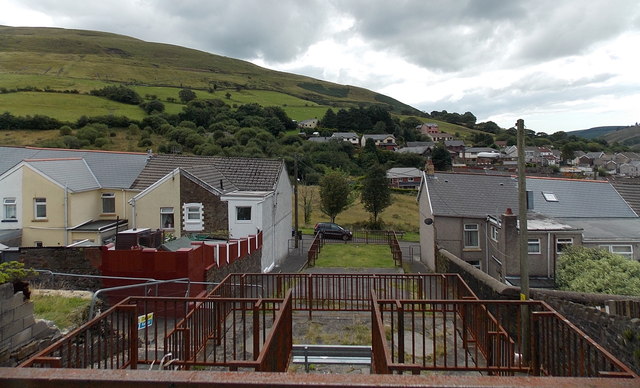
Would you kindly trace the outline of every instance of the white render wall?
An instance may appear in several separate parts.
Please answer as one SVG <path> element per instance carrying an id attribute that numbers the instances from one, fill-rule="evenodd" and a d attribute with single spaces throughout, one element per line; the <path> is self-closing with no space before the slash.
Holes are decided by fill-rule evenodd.
<path id="1" fill-rule="evenodd" d="M 4 209 L 3 202 L 4 198 L 16 198 L 16 210 L 17 222 L 0 222 L 0 230 L 1 229 L 22 229 L 24 214 L 23 215 L 22 181 L 23 171 L 21 167 L 13 171 L 9 171 L 0 179 L 0 221 L 4 218 Z"/>

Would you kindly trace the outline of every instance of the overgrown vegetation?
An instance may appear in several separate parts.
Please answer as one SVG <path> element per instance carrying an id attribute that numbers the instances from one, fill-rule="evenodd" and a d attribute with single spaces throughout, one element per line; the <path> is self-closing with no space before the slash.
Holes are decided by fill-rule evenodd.
<path id="1" fill-rule="evenodd" d="M 78 297 L 67 297 L 55 295 L 40 295 L 34 292 L 30 297 L 34 305 L 34 315 L 38 318 L 53 321 L 57 327 L 63 330 L 72 328 L 83 323 L 86 312 L 92 300 Z"/>
<path id="2" fill-rule="evenodd" d="M 559 288 L 563 290 L 581 292 L 640 296 L 640 262 L 600 249 L 587 248 L 579 246 L 568 247 L 563 253 L 558 261 L 558 267 L 556 275 L 556 281 Z"/>

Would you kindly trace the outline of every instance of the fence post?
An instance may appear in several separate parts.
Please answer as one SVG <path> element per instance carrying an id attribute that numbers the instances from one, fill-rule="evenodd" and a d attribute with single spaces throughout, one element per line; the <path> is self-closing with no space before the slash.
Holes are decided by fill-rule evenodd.
<path id="1" fill-rule="evenodd" d="M 537 346 L 538 344 L 536 339 L 540 339 L 539 330 L 539 320 L 536 313 L 532 311 L 531 316 L 532 321 L 531 330 L 531 337 L 530 341 L 531 347 L 531 367 L 534 376 L 540 376 L 540 363 Z"/>
<path id="2" fill-rule="evenodd" d="M 312 318 L 313 300 L 313 277 L 310 273 L 307 277 L 307 304 L 309 312 L 309 320 L 313 319 Z"/>
<path id="3" fill-rule="evenodd" d="M 404 312 L 403 307 L 400 302 L 396 300 L 396 304 L 398 311 L 398 342 L 398 363 L 404 364 Z"/>

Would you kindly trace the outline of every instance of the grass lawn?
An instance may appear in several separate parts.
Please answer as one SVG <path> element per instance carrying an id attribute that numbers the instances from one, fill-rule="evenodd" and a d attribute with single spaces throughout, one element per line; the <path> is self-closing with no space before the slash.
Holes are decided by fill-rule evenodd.
<path id="1" fill-rule="evenodd" d="M 394 268 L 395 266 L 390 249 L 388 245 L 381 245 L 346 243 L 348 244 L 327 244 L 322 247 L 320 254 L 316 263 L 316 267 L 374 268 Z"/>
<path id="2" fill-rule="evenodd" d="M 62 330 L 74 327 L 82 323 L 82 317 L 84 310 L 86 310 L 90 304 L 91 300 L 77 297 L 66 297 L 51 295 L 37 295 L 34 293 L 31 297 L 34 307 L 34 314 L 36 318 L 44 319 L 52 321 Z"/>

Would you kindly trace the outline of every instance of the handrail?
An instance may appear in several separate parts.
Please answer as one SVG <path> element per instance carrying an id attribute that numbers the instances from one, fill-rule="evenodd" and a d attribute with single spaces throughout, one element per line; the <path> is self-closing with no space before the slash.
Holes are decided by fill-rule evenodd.
<path id="1" fill-rule="evenodd" d="M 94 292 L 90 306 L 88 317 L 90 320 L 94 315 L 95 303 L 98 295 L 102 292 L 113 291 L 133 288 L 154 285 L 170 283 L 183 282 L 187 282 L 187 289 L 185 293 L 185 297 L 189 296 L 190 286 L 191 282 L 189 278 L 175 278 L 177 279 L 161 280 L 157 280 L 141 284 L 137 284 L 121 286 L 118 286 L 100 289 Z"/>

